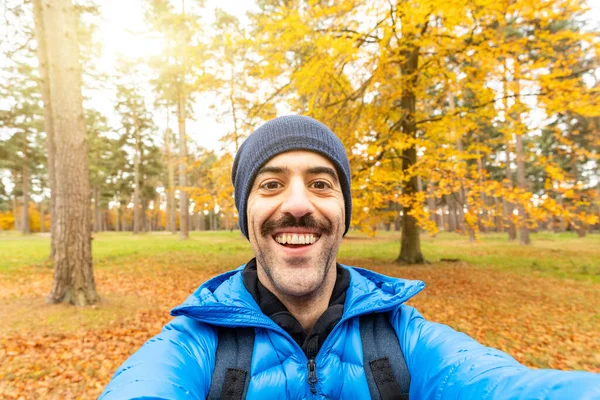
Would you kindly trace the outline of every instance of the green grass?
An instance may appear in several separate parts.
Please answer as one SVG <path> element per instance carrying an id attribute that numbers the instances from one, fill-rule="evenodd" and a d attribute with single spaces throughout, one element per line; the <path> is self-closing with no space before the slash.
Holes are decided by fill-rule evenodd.
<path id="1" fill-rule="evenodd" d="M 521 273 L 532 273 L 557 277 L 600 282 L 600 234 L 591 234 L 584 238 L 568 233 L 556 234 L 544 232 L 531 235 L 533 243 L 528 247 L 507 240 L 504 234 L 483 234 L 478 242 L 470 242 L 466 237 L 455 234 L 442 233 L 433 238 L 422 234 L 422 249 L 425 256 L 430 262 L 436 262 L 443 258 L 458 259 L 475 266 L 505 270 Z M 94 235 L 93 252 L 95 267 L 99 269 L 125 263 L 132 258 L 149 258 L 168 253 L 174 255 L 179 254 L 187 258 L 196 256 L 206 259 L 227 254 L 250 258 L 252 254 L 249 242 L 237 232 L 220 231 L 216 232 L 192 232 L 188 241 L 180 241 L 178 236 L 165 233 L 152 233 L 137 235 L 129 233 L 100 233 Z M 50 246 L 49 237 L 40 235 L 25 236 L 3 233 L 0 237 L 0 273 L 4 274 L 18 271 L 25 267 L 37 267 L 43 265 L 48 255 Z M 344 241 L 338 255 L 339 261 L 366 260 L 377 262 L 388 262 L 398 257 L 400 234 L 396 232 L 379 232 L 375 238 L 368 238 L 360 232 L 351 232 Z"/>
<path id="2" fill-rule="evenodd" d="M 470 242 L 466 237 L 449 233 L 442 233 L 434 237 L 422 235 L 422 250 L 426 259 L 431 262 L 437 262 L 441 259 L 458 259 L 474 266 L 499 269 L 519 273 L 534 273 L 548 276 L 600 282 L 600 234 L 592 234 L 580 239 L 575 234 L 565 233 L 556 234 L 545 232 L 531 234 L 532 245 L 524 246 L 508 241 L 505 234 L 491 234 L 481 235 L 478 242 Z M 397 258 L 399 251 L 400 234 L 395 232 L 381 232 L 372 240 L 361 240 L 359 236 L 352 233 L 339 252 L 339 258 L 361 259 L 365 258 L 375 261 L 385 262 Z"/>
<path id="3" fill-rule="evenodd" d="M 166 233 L 158 232 L 136 235 L 126 232 L 116 233 L 112 232 L 94 234 L 92 248 L 94 261 L 99 267 L 114 262 L 118 262 L 133 257 L 148 257 L 169 252 L 200 253 L 204 256 L 215 254 L 247 252 L 251 256 L 251 250 L 247 241 L 237 232 L 220 231 L 216 232 L 192 232 L 188 241 L 179 240 L 179 236 Z M 40 266 L 46 261 L 50 250 L 50 237 L 35 234 L 30 236 L 14 235 L 0 235 L 0 272 L 10 272 L 26 266 Z"/>

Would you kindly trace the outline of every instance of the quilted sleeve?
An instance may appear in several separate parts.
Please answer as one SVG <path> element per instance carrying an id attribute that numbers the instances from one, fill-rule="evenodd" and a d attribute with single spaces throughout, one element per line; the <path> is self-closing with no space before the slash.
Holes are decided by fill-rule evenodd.
<path id="1" fill-rule="evenodd" d="M 215 353 L 217 341 L 217 334 L 215 328 L 186 317 L 181 316 L 173 319 L 159 334 L 148 341 L 122 365 L 118 369 L 99 398 L 103 400 L 122 399 L 205 399 L 208 393 L 215 362 Z"/>
<path id="2" fill-rule="evenodd" d="M 411 375 L 410 398 L 419 399 L 600 399 L 600 374 L 585 372 L 570 372 L 554 370 L 541 370 L 531 369 L 520 364 L 509 355 L 496 349 L 483 346 L 465 334 L 456 331 L 447 326 L 425 320 L 420 313 L 410 306 L 404 305 L 392 313 L 392 322 L 396 331 Z"/>

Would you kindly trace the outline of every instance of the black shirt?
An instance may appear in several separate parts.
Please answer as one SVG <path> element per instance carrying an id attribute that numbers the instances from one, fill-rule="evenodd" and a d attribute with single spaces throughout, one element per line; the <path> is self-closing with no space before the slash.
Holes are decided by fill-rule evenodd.
<path id="1" fill-rule="evenodd" d="M 302 349 L 309 359 L 315 357 L 329 334 L 342 317 L 346 295 L 346 291 L 349 286 L 350 280 L 349 272 L 337 264 L 337 271 L 336 280 L 328 308 L 319 318 L 308 334 L 297 320 L 287 309 L 282 302 L 260 282 L 257 276 L 257 267 L 256 260 L 252 259 L 243 270 L 243 281 L 246 288 L 259 306 L 262 312 L 287 332 Z"/>

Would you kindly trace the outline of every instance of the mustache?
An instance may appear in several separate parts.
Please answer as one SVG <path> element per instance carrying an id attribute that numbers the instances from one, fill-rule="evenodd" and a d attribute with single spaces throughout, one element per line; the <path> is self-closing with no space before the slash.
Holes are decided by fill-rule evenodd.
<path id="1" fill-rule="evenodd" d="M 263 224 L 261 228 L 261 235 L 264 237 L 272 233 L 274 230 L 284 228 L 306 228 L 318 230 L 325 234 L 332 234 L 332 226 L 330 222 L 326 221 L 319 221 L 311 215 L 305 215 L 299 218 L 295 218 L 292 214 L 287 214 L 274 221 L 268 221 Z"/>

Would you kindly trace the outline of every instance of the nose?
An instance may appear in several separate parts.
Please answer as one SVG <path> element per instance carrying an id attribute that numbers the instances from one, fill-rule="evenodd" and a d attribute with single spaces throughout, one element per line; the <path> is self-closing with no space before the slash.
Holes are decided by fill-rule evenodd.
<path id="1" fill-rule="evenodd" d="M 309 199 L 310 194 L 305 185 L 303 179 L 292 179 L 289 183 L 287 190 L 286 197 L 281 206 L 281 212 L 290 214 L 297 218 L 314 213 L 314 207 L 310 197 Z"/>

